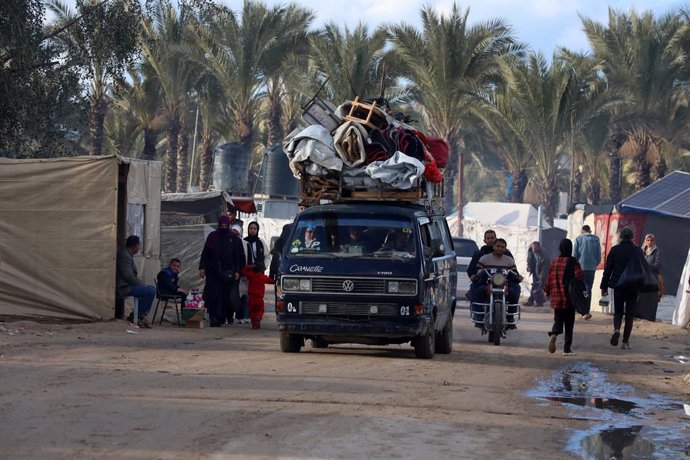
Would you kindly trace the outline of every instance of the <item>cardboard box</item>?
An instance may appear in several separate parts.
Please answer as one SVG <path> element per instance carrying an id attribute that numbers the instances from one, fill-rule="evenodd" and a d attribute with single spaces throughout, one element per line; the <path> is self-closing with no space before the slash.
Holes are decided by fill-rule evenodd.
<path id="1" fill-rule="evenodd" d="M 185 323 L 185 326 L 189 328 L 203 328 L 206 317 L 206 308 L 183 308 L 182 311 L 182 319 Z"/>

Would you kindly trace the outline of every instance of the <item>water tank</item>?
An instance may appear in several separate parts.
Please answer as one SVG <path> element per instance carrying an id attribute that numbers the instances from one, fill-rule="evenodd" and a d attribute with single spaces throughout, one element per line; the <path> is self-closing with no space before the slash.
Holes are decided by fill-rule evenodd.
<path id="1" fill-rule="evenodd" d="M 250 151 L 237 142 L 233 142 L 219 145 L 214 152 L 214 156 L 212 180 L 214 189 L 230 191 L 233 194 L 245 194 L 249 192 L 248 185 Z"/>
<path id="2" fill-rule="evenodd" d="M 281 145 L 275 145 L 266 150 L 264 157 L 263 174 L 263 183 L 262 192 L 267 195 L 272 196 L 278 196 L 299 197 L 299 181 L 293 175 L 289 167 L 289 163 L 288 158 L 283 151 Z"/>

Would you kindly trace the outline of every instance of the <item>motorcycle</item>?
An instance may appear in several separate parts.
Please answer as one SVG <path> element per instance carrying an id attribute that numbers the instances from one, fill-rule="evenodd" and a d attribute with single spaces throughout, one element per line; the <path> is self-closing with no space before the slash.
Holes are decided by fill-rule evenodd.
<path id="1" fill-rule="evenodd" d="M 488 303 L 471 302 L 471 319 L 482 331 L 482 335 L 488 334 L 488 341 L 498 346 L 502 338 L 506 338 L 506 330 L 515 329 L 520 317 L 520 308 L 519 303 L 513 304 L 507 304 L 509 282 L 517 280 L 519 275 L 513 270 L 492 268 L 493 269 L 482 269 L 478 272 L 479 276 L 487 281 L 486 286 Z"/>

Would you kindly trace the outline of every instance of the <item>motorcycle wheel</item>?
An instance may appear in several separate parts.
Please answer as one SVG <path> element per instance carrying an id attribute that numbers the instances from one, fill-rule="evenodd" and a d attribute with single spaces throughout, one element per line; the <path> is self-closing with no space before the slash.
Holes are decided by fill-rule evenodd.
<path id="1" fill-rule="evenodd" d="M 494 318 L 493 326 L 492 331 L 492 336 L 493 344 L 497 346 L 500 345 L 503 318 L 501 314 L 501 302 L 494 302 L 493 308 L 494 308 L 493 314 Z"/>

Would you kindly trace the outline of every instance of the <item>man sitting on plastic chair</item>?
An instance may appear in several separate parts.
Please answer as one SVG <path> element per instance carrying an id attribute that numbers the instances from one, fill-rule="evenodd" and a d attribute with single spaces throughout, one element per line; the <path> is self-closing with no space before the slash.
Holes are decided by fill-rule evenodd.
<path id="1" fill-rule="evenodd" d="M 184 308 L 184 299 L 188 292 L 178 287 L 179 279 L 179 273 L 181 269 L 181 260 L 174 258 L 170 260 L 168 267 L 160 271 L 157 276 L 158 303 L 154 312 L 154 320 L 156 315 L 160 302 L 165 301 L 159 324 L 161 324 L 166 310 L 168 301 L 175 301 L 176 307 L 176 312 L 178 316 L 178 324 L 180 323 L 179 312 L 177 309 L 177 301 L 180 301 L 180 308 Z"/>
<path id="2" fill-rule="evenodd" d="M 135 235 L 130 235 L 126 241 L 126 247 L 120 250 L 117 255 L 116 268 L 116 291 L 118 298 L 133 297 L 138 299 L 138 314 L 139 318 L 134 318 L 132 313 L 127 319 L 132 323 L 138 320 L 138 325 L 148 328 L 151 328 L 145 318 L 148 314 L 156 294 L 154 286 L 146 285 L 139 279 L 133 256 L 139 252 L 140 246 L 140 241 L 139 237 Z"/>

